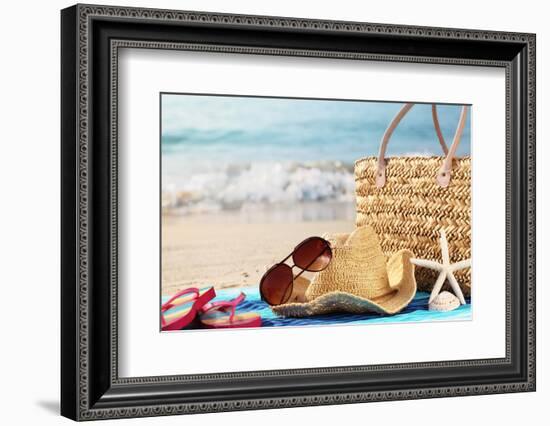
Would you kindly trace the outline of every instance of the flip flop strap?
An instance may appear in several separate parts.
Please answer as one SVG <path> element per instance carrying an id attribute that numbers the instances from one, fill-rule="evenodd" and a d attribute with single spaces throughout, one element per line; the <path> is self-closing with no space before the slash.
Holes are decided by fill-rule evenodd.
<path id="1" fill-rule="evenodd" d="M 179 291 L 166 302 L 161 306 L 161 311 L 164 312 L 174 306 L 172 303 L 173 301 L 182 296 L 188 294 L 195 294 L 196 298 L 199 296 L 199 291 L 197 288 L 191 287 L 193 288 L 189 288 Z"/>
<path id="2" fill-rule="evenodd" d="M 232 300 L 228 301 L 222 301 L 212 302 L 205 310 L 205 312 L 217 310 L 224 311 L 231 309 L 229 320 L 231 322 L 233 322 L 234 317 L 236 313 L 236 309 L 237 305 L 241 303 L 247 296 L 241 292 L 239 296 Z"/>

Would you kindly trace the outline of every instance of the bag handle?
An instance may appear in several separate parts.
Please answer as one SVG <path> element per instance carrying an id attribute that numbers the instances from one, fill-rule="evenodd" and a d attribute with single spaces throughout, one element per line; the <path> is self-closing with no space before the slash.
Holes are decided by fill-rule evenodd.
<path id="1" fill-rule="evenodd" d="M 432 116 L 436 132 L 441 146 L 446 156 L 444 161 L 435 179 L 441 187 L 447 187 L 450 182 L 452 165 L 452 161 L 455 156 L 465 125 L 468 110 L 468 106 L 463 106 L 461 112 L 459 122 L 450 149 L 448 149 L 440 128 L 437 112 L 436 105 L 432 103 Z M 396 115 L 384 133 L 380 147 L 378 158 L 376 176 L 376 185 L 379 189 L 384 186 L 386 181 L 386 163 L 385 154 L 388 143 L 395 129 L 402 119 L 414 105 L 414 103 L 406 103 Z"/>

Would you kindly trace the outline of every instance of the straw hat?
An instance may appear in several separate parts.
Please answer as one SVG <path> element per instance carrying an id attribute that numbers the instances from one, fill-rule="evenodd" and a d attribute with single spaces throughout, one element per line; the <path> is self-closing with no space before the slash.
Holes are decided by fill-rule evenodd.
<path id="1" fill-rule="evenodd" d="M 289 303 L 271 307 L 277 315 L 292 317 L 301 317 L 338 312 L 346 312 L 357 313 L 374 312 L 382 314 L 396 314 L 406 307 L 414 297 L 417 289 L 414 274 L 414 267 L 410 260 L 413 255 L 410 250 L 401 250 L 394 254 L 387 260 L 382 251 L 377 235 L 369 225 L 357 228 L 352 234 L 336 234 L 326 237 L 331 244 L 333 256 L 331 262 L 326 269 L 316 274 L 305 293 L 305 303 Z"/>

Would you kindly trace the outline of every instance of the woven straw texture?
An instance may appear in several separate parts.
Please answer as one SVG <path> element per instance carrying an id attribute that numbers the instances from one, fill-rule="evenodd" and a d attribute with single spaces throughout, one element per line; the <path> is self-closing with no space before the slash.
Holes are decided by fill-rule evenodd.
<path id="1" fill-rule="evenodd" d="M 333 255 L 331 262 L 326 269 L 316 274 L 305 294 L 306 303 L 290 303 L 270 307 L 277 315 L 292 317 L 301 317 L 338 312 L 394 314 L 399 312 L 407 306 L 416 294 L 416 284 L 414 276 L 414 265 L 409 261 L 413 254 L 408 250 L 402 250 L 392 255 L 388 261 L 382 251 L 377 236 L 371 226 L 356 229 L 348 238 L 348 234 L 338 234 L 324 237 L 330 242 Z"/>
<path id="2" fill-rule="evenodd" d="M 332 253 L 332 260 L 326 269 L 316 274 L 306 292 L 306 299 L 310 301 L 324 294 L 336 291 L 350 293 L 368 299 L 372 299 L 393 292 L 388 283 L 386 267 L 386 259 L 382 251 L 377 237 L 370 226 L 358 229 L 345 240 L 346 236 L 342 234 L 327 238 L 331 245 Z"/>
<path id="3" fill-rule="evenodd" d="M 387 160 L 386 171 L 386 184 L 381 188 L 376 188 L 375 175 L 377 168 L 377 157 L 367 157 L 356 161 L 355 168 L 357 215 L 356 226 L 370 225 L 380 237 L 382 249 L 387 256 L 401 249 L 410 249 L 417 258 L 441 261 L 439 241 L 440 230 L 445 229 L 448 240 L 451 262 L 457 262 L 471 257 L 471 175 L 470 158 L 466 157 L 453 160 L 452 174 L 449 186 L 443 189 L 436 181 L 436 176 L 444 160 L 444 157 L 392 157 Z M 430 291 L 437 277 L 437 272 L 424 268 L 416 268 L 416 279 L 419 290 Z M 465 294 L 469 295 L 471 282 L 470 269 L 455 272 L 456 278 Z"/>

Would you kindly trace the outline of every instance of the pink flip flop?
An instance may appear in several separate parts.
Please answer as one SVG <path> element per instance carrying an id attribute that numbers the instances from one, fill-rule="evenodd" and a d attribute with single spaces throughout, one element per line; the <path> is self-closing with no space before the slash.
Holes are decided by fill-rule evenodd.
<path id="1" fill-rule="evenodd" d="M 215 289 L 211 287 L 200 292 L 198 288 L 187 288 L 177 293 L 161 306 L 161 327 L 162 331 L 167 331 L 180 330 L 190 324 L 195 318 L 201 308 L 216 296 Z"/>
<path id="2" fill-rule="evenodd" d="M 260 327 L 262 324 L 261 316 L 259 314 L 252 312 L 236 313 L 237 305 L 241 303 L 246 297 L 243 292 L 237 297 L 230 301 L 218 301 L 209 303 L 202 308 L 199 313 L 199 319 L 202 325 L 208 328 L 241 328 Z"/>

